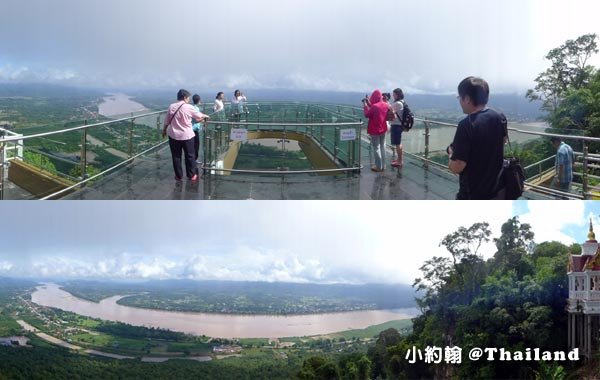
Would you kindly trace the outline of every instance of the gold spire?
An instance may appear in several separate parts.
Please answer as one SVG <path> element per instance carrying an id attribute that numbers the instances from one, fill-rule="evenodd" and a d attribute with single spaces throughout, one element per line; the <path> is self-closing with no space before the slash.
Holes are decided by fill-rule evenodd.
<path id="1" fill-rule="evenodd" d="M 588 240 L 596 240 L 594 231 L 593 230 L 592 218 L 590 218 L 589 232 L 587 236 Z"/>

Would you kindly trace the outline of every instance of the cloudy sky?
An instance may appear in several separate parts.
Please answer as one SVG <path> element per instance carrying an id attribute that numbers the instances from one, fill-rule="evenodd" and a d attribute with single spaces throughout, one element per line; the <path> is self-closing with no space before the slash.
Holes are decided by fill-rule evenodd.
<path id="1" fill-rule="evenodd" d="M 418 268 L 429 257 L 446 254 L 439 244 L 443 237 L 457 228 L 482 221 L 489 222 L 495 237 L 499 234 L 501 224 L 514 215 L 519 215 L 522 221 L 532 223 L 537 242 L 557 240 L 567 244 L 585 241 L 588 219 L 592 216 L 600 232 L 600 202 L 485 202 L 478 205 L 452 202 L 250 202 L 140 202 L 14 203 L 3 204 L 0 226 L 3 238 L 0 254 L 0 276 L 59 277 L 113 279 L 157 279 L 174 278 L 312 282 L 383 283 L 411 283 L 419 274 Z M 488 258 L 494 251 L 493 244 L 484 247 L 484 255 Z"/>
<path id="2" fill-rule="evenodd" d="M 410 92 L 453 93 L 456 85 L 466 75 L 479 75 L 488 79 L 493 90 L 500 92 L 521 92 L 532 86 L 532 80 L 547 66 L 543 58 L 547 51 L 585 33 L 600 33 L 600 3 L 596 0 L 572 0 L 567 3 L 557 0 L 382 0 L 375 3 L 362 0 L 223 0 L 217 1 L 167 0 L 1 0 L 0 5 L 0 82 L 48 82 L 107 87 L 157 87 L 200 86 L 212 89 L 224 87 L 259 88 L 287 88 L 365 91 L 374 87 L 390 88 L 400 85 Z M 600 66 L 600 56 L 591 62 Z"/>

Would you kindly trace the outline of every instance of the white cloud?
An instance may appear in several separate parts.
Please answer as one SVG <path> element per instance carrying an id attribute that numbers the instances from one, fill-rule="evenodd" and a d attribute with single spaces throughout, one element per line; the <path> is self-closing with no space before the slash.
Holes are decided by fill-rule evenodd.
<path id="1" fill-rule="evenodd" d="M 569 226 L 585 226 L 586 222 L 585 207 L 585 203 L 580 201 L 563 202 L 551 201 L 534 201 L 528 203 L 529 212 L 520 217 L 521 222 L 532 224 L 536 242 L 551 241 L 558 241 L 566 244 L 570 244 L 576 242 L 573 236 L 568 236 L 563 230 Z"/>
<path id="2" fill-rule="evenodd" d="M 11 271 L 14 267 L 15 266 L 11 263 L 7 261 L 0 261 L 0 273 L 7 272 L 5 273 L 11 272 Z"/>
<path id="3" fill-rule="evenodd" d="M 17 255 L 0 252 L 0 273 L 8 271 L 13 275 L 47 277 L 73 277 L 115 279 L 177 278 L 265 281 L 372 283 L 410 283 L 421 274 L 418 268 L 430 257 L 448 254 L 439 244 L 445 235 L 478 222 L 488 222 L 494 236 L 498 237 L 502 223 L 514 215 L 512 202 L 391 201 L 381 202 L 244 202 L 191 202 L 190 203 L 136 202 L 124 209 L 113 203 L 97 202 L 78 204 L 72 207 L 51 203 L 32 206 L 7 204 L 5 212 L 18 217 L 0 223 L 0 230 L 5 231 L 5 252 L 21 252 Z M 571 235 L 586 230 L 590 215 L 600 227 L 595 203 L 531 201 L 520 220 L 533 226 L 537 242 L 556 239 L 567 244 L 581 239 L 581 234 Z M 16 238 L 24 225 L 39 232 L 35 243 Z M 162 223 L 173 215 L 189 215 L 184 224 Z M 495 245 L 491 242 L 482 246 L 481 253 L 488 259 L 495 251 Z M 57 215 L 71 223 L 51 223 Z M 162 232 L 156 235 L 157 222 Z"/>
<path id="4" fill-rule="evenodd" d="M 1 78 L 37 78 L 103 86 L 173 86 L 185 83 L 191 86 L 210 84 L 214 87 L 271 87 L 293 86 L 310 89 L 345 89 L 359 91 L 391 83 L 423 91 L 452 92 L 457 82 L 469 74 L 486 76 L 494 89 L 512 92 L 530 87 L 537 74 L 547 66 L 543 58 L 548 50 L 579 34 L 599 31 L 596 16 L 600 10 L 598 3 L 586 0 L 571 0 L 566 8 L 563 2 L 552 0 L 536 1 L 506 0 L 501 5 L 479 0 L 457 0 L 450 2 L 435 0 L 378 1 L 377 7 L 382 10 L 375 15 L 373 6 L 360 0 L 285 0 L 262 0 L 247 2 L 232 0 L 198 3 L 191 0 L 179 0 L 177 8 L 159 0 L 92 0 L 84 2 L 69 0 L 3 1 L 0 16 L 0 57 L 18 67 L 28 68 L 29 72 L 5 74 Z M 188 24 L 175 28 L 168 22 L 159 22 L 178 18 L 183 8 Z"/>
<path id="5" fill-rule="evenodd" d="M 300 257 L 296 254 L 288 251 L 254 249 L 244 246 L 236 248 L 234 252 L 220 256 L 196 255 L 186 260 L 180 276 L 184 278 L 200 279 L 238 280 L 261 281 L 313 282 L 325 280 L 324 276 L 325 270 L 317 257 Z"/>

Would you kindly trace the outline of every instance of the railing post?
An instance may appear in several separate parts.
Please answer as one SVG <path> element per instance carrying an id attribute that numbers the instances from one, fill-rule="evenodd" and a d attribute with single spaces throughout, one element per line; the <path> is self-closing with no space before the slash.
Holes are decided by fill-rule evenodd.
<path id="1" fill-rule="evenodd" d="M 429 158 L 429 147 L 430 127 L 428 121 L 424 121 L 425 129 L 425 148 L 424 155 L 426 160 L 430 159 Z M 425 161 L 424 166 L 427 170 L 429 168 L 429 164 L 428 161 Z"/>
<path id="2" fill-rule="evenodd" d="M 588 154 L 589 156 L 588 148 L 589 150 L 587 141 L 583 140 L 583 167 L 582 178 L 583 198 L 585 199 L 589 199 L 591 198 L 589 193 L 588 178 Z"/>
<path id="3" fill-rule="evenodd" d="M 202 170 L 204 175 L 206 173 L 206 169 L 204 169 L 204 167 L 207 167 L 207 159 L 208 139 L 208 123 L 206 122 L 205 121 L 204 128 L 202 135 L 202 144 L 203 150 L 202 148 L 203 153 L 202 160 L 203 163 L 203 169 Z"/>
<path id="4" fill-rule="evenodd" d="M 87 176 L 87 128 L 84 128 L 83 131 L 82 141 L 81 152 L 81 174 L 82 180 L 85 180 Z M 87 120 L 84 120 L 84 125 L 88 124 Z"/>
<path id="5" fill-rule="evenodd" d="M 133 154 L 133 142 L 132 140 L 133 136 L 134 120 L 136 120 L 132 118 L 132 119 L 129 126 L 129 133 L 128 150 L 128 154 L 129 158 L 131 158 Z M 131 115 L 133 118 L 133 113 Z"/>
<path id="6" fill-rule="evenodd" d="M 160 141 L 162 137 L 162 133 L 160 119 L 160 115 L 157 116 L 156 124 L 157 132 L 158 136 L 157 141 Z"/>
<path id="7" fill-rule="evenodd" d="M 4 200 L 4 193 L 5 181 L 4 176 L 5 178 L 5 144 L 4 142 L 0 142 L 0 200 Z"/>
<path id="8" fill-rule="evenodd" d="M 362 131 L 364 123 L 361 119 L 361 125 L 357 126 L 357 130 L 358 150 L 358 166 L 359 168 L 362 164 Z M 358 169 L 358 173 L 360 174 L 360 169 Z"/>
<path id="9" fill-rule="evenodd" d="M 208 163 L 212 164 L 213 158 L 215 161 L 215 167 L 216 165 L 216 156 L 213 151 L 214 147 L 214 142 L 213 144 L 214 138 L 214 130 L 212 130 L 209 137 L 207 137 L 208 149 Z M 208 166 L 206 161 L 204 166 Z"/>
<path id="10" fill-rule="evenodd" d="M 339 144 L 339 135 L 338 130 L 339 132 L 339 127 L 335 127 L 334 130 L 334 160 L 337 160 L 338 156 Z"/>

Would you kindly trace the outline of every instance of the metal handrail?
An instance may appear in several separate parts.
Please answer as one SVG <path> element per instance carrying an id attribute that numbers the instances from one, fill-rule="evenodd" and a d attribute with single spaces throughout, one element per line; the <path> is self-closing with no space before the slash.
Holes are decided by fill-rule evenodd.
<path id="1" fill-rule="evenodd" d="M 9 142 L 49 136 L 106 125 L 159 114 L 167 113 L 166 109 L 161 111 L 155 111 L 143 114 L 90 124 L 73 127 L 60 130 L 28 135 L 0 138 L 1 142 Z M 285 126 L 323 126 L 334 125 L 338 126 L 343 125 L 361 125 L 363 122 L 325 123 L 272 123 L 250 122 L 240 122 L 218 121 L 208 120 L 207 123 L 212 124 L 237 125 L 262 125 Z M 600 137 L 578 136 L 552 133 L 528 131 L 511 127 L 507 127 L 509 131 L 532 135 L 548 137 L 556 137 L 575 140 L 596 142 L 600 142 Z M 419 117 L 415 117 L 415 120 L 436 125 L 448 126 L 457 128 L 457 124 L 437 121 Z M 289 102 L 282 102 L 280 103 L 272 102 L 266 103 L 256 103 L 256 105 L 267 104 L 312 104 L 308 102 L 301 102 L 297 103 Z M 359 110 L 359 107 L 351 106 L 344 106 Z M 208 116 L 216 114 L 213 113 Z"/>
<path id="2" fill-rule="evenodd" d="M 299 174 L 330 173 L 352 171 L 361 170 L 365 167 L 362 165 L 355 167 L 344 168 L 326 169 L 304 170 L 293 170 L 289 171 L 277 170 L 259 170 L 237 169 L 225 169 L 217 168 L 210 166 L 204 166 L 200 168 L 208 171 L 219 171 L 235 173 L 258 174 L 286 175 L 291 174 Z"/>
<path id="3" fill-rule="evenodd" d="M 67 192 L 88 182 L 93 180 L 118 168 L 126 164 L 143 155 L 148 153 L 166 143 L 167 141 L 165 140 L 149 148 L 144 151 L 132 156 L 129 158 L 99 173 L 89 177 L 79 182 L 61 190 L 52 194 L 51 194 L 39 199 L 42 200 L 46 200 L 50 199 Z"/>
<path id="4" fill-rule="evenodd" d="M 533 167 L 538 165 L 555 158 L 557 156 L 555 155 L 554 155 L 547 158 L 541 160 L 523 168 L 525 170 L 527 170 Z"/>
<path id="5" fill-rule="evenodd" d="M 575 140 L 596 142 L 600 142 L 600 137 L 583 136 L 571 135 L 567 135 L 555 133 L 539 132 L 528 131 L 519 129 L 512 127 L 508 127 L 509 131 L 532 135 L 548 137 L 556 137 Z M 454 123 L 442 122 L 420 117 L 414 117 L 415 121 L 427 122 L 435 125 L 439 125 L 452 127 L 456 128 L 457 124 Z M 344 107 L 353 109 L 358 110 L 363 110 L 359 107 L 349 105 L 345 105 Z M 332 104 L 322 104 L 325 105 L 334 105 Z"/>
<path id="6" fill-rule="evenodd" d="M 358 126 L 363 124 L 363 122 L 353 122 L 331 123 L 281 123 L 273 122 L 275 123 L 255 122 L 241 122 L 219 121 L 215 121 L 209 120 L 204 123 L 209 124 L 229 125 L 246 126 L 258 125 L 263 126 L 289 126 L 293 127 L 306 126 Z"/>
<path id="7" fill-rule="evenodd" d="M 86 131 L 91 128 L 109 125 L 129 121 L 133 123 L 135 119 L 156 115 L 167 114 L 167 110 L 149 112 L 90 124 L 86 124 L 60 130 L 46 132 L 29 135 L 13 136 L 6 136 L 0 137 L 0 146 L 10 143 L 22 145 L 22 141 L 34 138 L 41 138 L 79 130 Z M 596 178 L 596 176 L 586 172 L 594 166 L 587 165 L 589 161 L 596 161 L 597 155 L 587 153 L 587 142 L 600 142 L 600 137 L 577 136 L 543 132 L 530 131 L 509 127 L 508 130 L 529 135 L 552 137 L 575 140 L 584 142 L 584 152 L 576 154 L 583 157 L 584 172 L 576 175 L 583 177 L 584 197 L 591 195 L 588 190 L 587 178 Z M 267 126 L 290 127 L 304 127 L 319 126 L 323 127 L 334 126 L 359 126 L 365 124 L 361 121 L 333 123 L 308 123 L 246 122 L 207 120 L 204 125 Z M 349 109 L 361 111 L 360 107 L 345 105 L 336 105 L 328 103 L 296 102 L 284 101 L 280 102 L 244 103 L 245 106 L 278 105 L 298 105 L 317 106 L 321 109 L 342 116 L 346 116 L 356 120 L 358 115 L 342 112 Z M 72 189 L 111 171 L 162 145 L 166 142 L 162 141 L 141 153 L 134 155 L 94 176 L 87 178 L 68 188 L 47 197 L 53 197 Z M 245 171 L 261 174 L 287 174 L 314 173 L 332 171 L 344 172 L 363 168 L 356 166 L 352 168 L 347 168 L 304 171 Z M 445 126 L 456 128 L 458 124 L 432 120 L 426 118 L 416 117 L 415 120 L 425 123 L 426 138 L 431 125 Z M 207 166 L 206 170 L 238 172 L 245 172 L 240 169 L 219 169 Z M 415 156 L 424 161 L 426 166 L 429 163 L 434 163 L 438 166 L 444 166 L 428 159 L 426 150 L 426 157 Z M 526 167 L 529 169 L 553 158 L 553 156 Z M 567 195 L 558 191 L 553 192 L 561 197 Z M 338 107 L 335 111 L 327 108 L 328 105 Z M 542 188 L 549 193 L 554 189 Z M 341 111 L 338 106 L 345 107 Z M 212 112 L 210 117 L 218 112 Z"/>
<path id="8" fill-rule="evenodd" d="M 0 142 L 9 142 L 43 137 L 65 133 L 80 130 L 84 130 L 96 127 L 127 121 L 131 121 L 135 119 L 164 113 L 168 112 L 164 110 L 162 111 L 156 111 L 144 114 L 132 116 L 106 121 L 90 124 L 86 124 L 74 127 L 58 130 L 29 135 L 25 135 L 18 137 L 0 138 Z"/>

